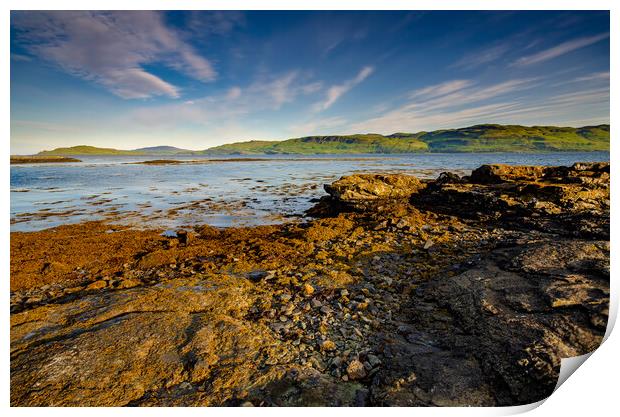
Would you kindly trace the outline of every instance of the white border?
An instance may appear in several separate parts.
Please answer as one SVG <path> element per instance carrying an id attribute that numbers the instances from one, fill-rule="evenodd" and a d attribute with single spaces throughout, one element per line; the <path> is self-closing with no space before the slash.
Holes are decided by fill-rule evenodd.
<path id="1" fill-rule="evenodd" d="M 372 10 L 611 10 L 611 116 L 612 144 L 611 148 L 612 170 L 612 243 L 617 235 L 617 229 L 613 214 L 618 206 L 618 192 L 615 180 L 620 175 L 615 164 L 616 146 L 614 146 L 616 127 L 619 121 L 617 112 L 618 42 L 618 17 L 619 1 L 603 0 L 580 1 L 576 0 L 538 0 L 534 1 L 500 0 L 395 0 L 385 1 L 358 0 L 354 1 L 338 0 L 293 1 L 273 0 L 212 0 L 208 1 L 188 0 L 115 0 L 82 2 L 75 0 L 4 0 L 1 20 L 2 86 L 3 137 L 1 144 L 6 163 L 10 153 L 10 113 L 9 42 L 10 10 L 88 9 L 131 10 L 143 9 L 156 10 L 345 10 L 353 9 Z M 540 407 L 532 411 L 532 415 L 589 415 L 594 416 L 616 409 L 618 393 L 615 385 L 619 375 L 618 356 L 620 343 L 616 332 L 611 334 L 604 344 L 592 354 L 593 358 L 588 361 Z M 2 324 L 2 354 L 1 405 L 8 408 L 10 383 L 9 366 L 9 245 L 10 230 L 9 187 L 10 165 L 6 164 L 1 171 L 5 188 L 4 197 L 0 199 L 0 209 L 4 216 L 4 238 L 2 242 L 2 307 L 5 314 Z M 231 412 L 248 415 L 284 415 L 292 412 L 302 415 L 310 415 L 319 411 L 308 408 L 292 410 L 284 409 L 225 409 L 151 408 L 147 409 L 115 409 L 113 413 L 158 416 L 174 414 L 207 413 L 211 416 L 226 415 Z M 435 408 L 406 408 L 390 409 L 389 414 L 406 415 L 469 415 L 473 416 L 513 414 L 526 411 L 541 404 L 528 406 L 505 408 L 461 408 L 457 409 Z M 111 410 L 104 408 L 93 408 L 86 410 L 61 408 L 48 408 L 44 410 L 25 408 L 12 408 L 9 412 L 13 415 L 28 415 L 44 413 L 54 416 L 76 415 L 86 412 L 90 415 L 108 417 Z M 617 281 L 614 277 L 614 272 L 619 271 L 617 257 L 613 256 L 611 262 L 612 271 L 610 321 L 615 323 L 618 302 Z M 379 411 L 372 408 L 351 410 L 321 409 L 320 413 L 334 414 L 349 411 L 363 415 L 371 415 Z"/>

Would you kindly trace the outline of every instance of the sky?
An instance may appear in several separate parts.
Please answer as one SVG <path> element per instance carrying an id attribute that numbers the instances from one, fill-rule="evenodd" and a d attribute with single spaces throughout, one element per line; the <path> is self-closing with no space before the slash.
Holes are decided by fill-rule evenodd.
<path id="1" fill-rule="evenodd" d="M 578 126 L 609 123 L 610 18 L 608 11 L 452 11 L 343 11 L 289 12 L 267 11 L 190 11 L 186 12 L 114 11 L 15 11 L 11 13 L 11 153 L 24 154 L 64 146 L 87 145 L 125 149 L 162 145 L 198 150 L 231 142 L 251 140 L 280 140 L 308 135 L 413 132 L 462 127 L 483 123 Z"/>

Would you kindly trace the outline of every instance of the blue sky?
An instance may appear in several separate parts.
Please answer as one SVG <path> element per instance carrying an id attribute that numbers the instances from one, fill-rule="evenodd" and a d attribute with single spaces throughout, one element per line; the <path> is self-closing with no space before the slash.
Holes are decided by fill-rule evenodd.
<path id="1" fill-rule="evenodd" d="M 276 140 L 315 134 L 414 132 L 487 123 L 579 126 L 609 122 L 609 12 L 524 11 L 520 12 L 445 11 L 369 12 L 178 12 L 54 12 L 11 12 L 11 153 L 29 153 L 61 146 L 88 145 L 125 149 L 166 144 L 191 149 L 203 149 L 224 143 L 245 140 Z"/>

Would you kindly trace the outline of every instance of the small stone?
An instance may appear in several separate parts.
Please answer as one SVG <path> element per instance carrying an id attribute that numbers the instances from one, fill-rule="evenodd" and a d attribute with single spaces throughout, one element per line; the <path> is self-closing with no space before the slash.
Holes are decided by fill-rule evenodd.
<path id="1" fill-rule="evenodd" d="M 328 339 L 322 342 L 320 347 L 322 351 L 332 351 L 336 349 L 336 346 L 334 342 Z"/>
<path id="2" fill-rule="evenodd" d="M 340 295 L 344 297 L 348 296 L 349 294 L 348 290 L 344 289 L 343 288 L 340 292 Z"/>
<path id="3" fill-rule="evenodd" d="M 248 277 L 251 281 L 255 282 L 259 282 L 260 281 L 268 276 L 268 272 L 263 270 L 258 270 L 260 271 L 253 271 L 248 274 Z"/>
<path id="4" fill-rule="evenodd" d="M 36 296 L 32 296 L 26 299 L 25 303 L 28 304 L 32 304 L 41 302 L 43 299 L 43 297 L 39 295 L 34 295 Z"/>
<path id="5" fill-rule="evenodd" d="M 192 237 L 191 233 L 188 232 L 184 230 L 180 230 L 176 232 L 178 240 L 181 245 L 188 245 Z"/>
<path id="6" fill-rule="evenodd" d="M 282 315 L 279 318 L 279 319 L 281 322 L 285 322 L 289 319 L 286 316 Z"/>
<path id="7" fill-rule="evenodd" d="M 348 377 L 352 380 L 362 379 L 363 378 L 367 375 L 363 365 L 359 360 L 355 359 L 355 360 L 351 361 L 347 367 L 347 373 Z"/>
<path id="8" fill-rule="evenodd" d="M 426 250 L 427 250 L 434 245 L 434 243 L 431 239 L 427 239 L 425 243 L 423 248 Z"/>
<path id="9" fill-rule="evenodd" d="M 396 228 L 401 229 L 405 228 L 410 226 L 410 223 L 404 218 L 403 218 L 399 220 L 395 226 Z"/>
<path id="10" fill-rule="evenodd" d="M 322 303 L 317 299 L 312 299 L 310 303 L 313 308 L 320 308 L 322 305 Z"/>
<path id="11" fill-rule="evenodd" d="M 166 230 L 160 234 L 162 235 L 161 236 L 168 238 L 176 238 L 177 236 L 177 232 L 173 230 Z"/>
<path id="12" fill-rule="evenodd" d="M 243 407 L 254 407 L 253 403 L 249 401 L 246 401 L 240 405 Z"/>
<path id="13" fill-rule="evenodd" d="M 106 281 L 102 280 L 98 280 L 90 284 L 85 288 L 88 290 L 93 290 L 105 288 L 107 285 Z"/>
<path id="14" fill-rule="evenodd" d="M 80 286 L 75 287 L 65 288 L 63 291 L 64 294 L 70 294 L 78 292 L 83 290 L 84 288 Z"/>
<path id="15" fill-rule="evenodd" d="M 132 288 L 141 285 L 141 282 L 137 280 L 129 279 L 124 279 L 126 280 L 122 280 L 118 286 L 118 288 L 123 289 Z"/>
<path id="16" fill-rule="evenodd" d="M 303 291 L 304 295 L 309 296 L 311 296 L 314 292 L 315 291 L 313 286 L 309 284 L 304 284 L 303 289 Z"/>
<path id="17" fill-rule="evenodd" d="M 358 303 L 356 308 L 359 310 L 366 310 L 368 307 L 368 303 L 366 302 L 360 302 L 362 303 Z"/>
<path id="18" fill-rule="evenodd" d="M 378 366 L 381 364 L 381 360 L 376 356 L 372 354 L 368 354 L 367 356 L 367 360 L 368 362 L 373 368 Z"/>

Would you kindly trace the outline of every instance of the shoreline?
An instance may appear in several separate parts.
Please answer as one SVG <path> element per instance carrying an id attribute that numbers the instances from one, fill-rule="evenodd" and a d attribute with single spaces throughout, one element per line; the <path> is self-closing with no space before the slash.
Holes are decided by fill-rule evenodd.
<path id="1" fill-rule="evenodd" d="M 571 167 L 482 166 L 467 177 L 447 173 L 426 182 L 405 174 L 357 174 L 341 178 L 325 188 L 328 193 L 309 210 L 309 222 L 220 229 L 204 225 L 164 234 L 161 229 L 139 230 L 97 222 L 66 225 L 37 232 L 11 232 L 11 405 L 436 405 L 515 405 L 538 401 L 554 391 L 561 356 L 585 354 L 600 345 L 607 321 L 609 297 L 609 163 L 576 164 Z"/>
<path id="2" fill-rule="evenodd" d="M 50 163 L 57 163 L 80 162 L 84 162 L 81 160 L 76 158 L 64 156 L 35 156 L 37 155 L 29 156 L 19 156 L 11 155 L 10 160 L 10 165 L 21 164 L 27 164 Z"/>

